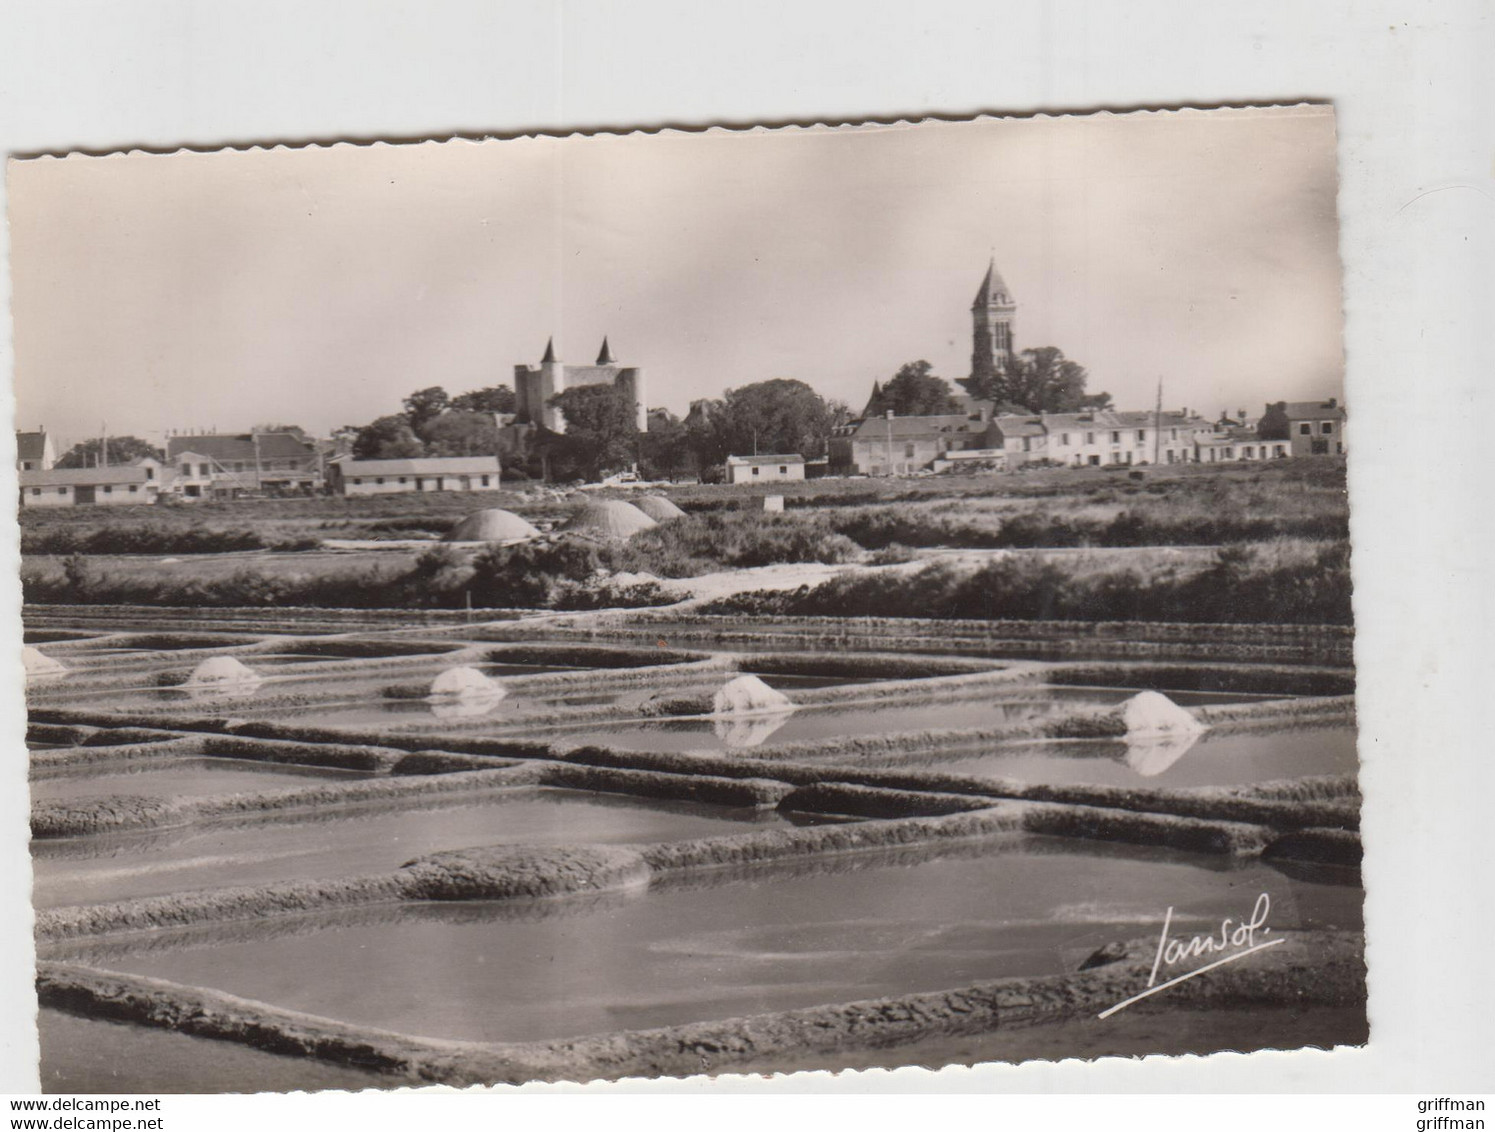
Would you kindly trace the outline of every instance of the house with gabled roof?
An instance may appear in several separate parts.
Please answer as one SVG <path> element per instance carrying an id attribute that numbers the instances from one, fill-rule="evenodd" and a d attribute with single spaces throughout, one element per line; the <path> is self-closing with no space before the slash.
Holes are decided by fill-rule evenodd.
<path id="1" fill-rule="evenodd" d="M 16 431 L 17 453 L 17 472 L 50 470 L 56 464 L 56 453 L 51 436 L 43 429 L 33 432 Z"/>
<path id="2" fill-rule="evenodd" d="M 851 422 L 838 428 L 831 436 L 828 443 L 830 466 L 833 474 L 899 475 L 908 474 L 928 467 L 948 452 L 987 447 L 989 425 L 981 415 L 955 414 L 898 417 L 890 414 Z"/>
<path id="3" fill-rule="evenodd" d="M 175 435 L 167 438 L 167 461 L 174 469 L 174 493 L 183 499 L 232 497 L 244 494 L 297 494 L 319 490 L 323 483 L 322 458 L 315 444 L 294 432 L 253 432 L 245 434 L 217 434 Z"/>
<path id="4" fill-rule="evenodd" d="M 1279 402 L 1268 405 L 1257 426 L 1258 435 L 1264 440 L 1286 443 L 1291 456 L 1342 455 L 1346 453 L 1345 429 L 1346 415 L 1344 407 L 1332 396 L 1327 401 L 1309 402 Z"/>

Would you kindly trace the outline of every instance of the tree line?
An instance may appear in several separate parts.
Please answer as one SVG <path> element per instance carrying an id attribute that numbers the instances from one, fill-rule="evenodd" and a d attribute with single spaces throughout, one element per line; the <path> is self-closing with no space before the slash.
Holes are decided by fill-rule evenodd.
<path id="1" fill-rule="evenodd" d="M 650 410 L 648 430 L 640 432 L 629 397 L 611 385 L 584 385 L 562 391 L 549 402 L 565 416 L 566 432 L 537 428 L 523 449 L 505 447 L 498 418 L 515 411 L 515 392 L 502 384 L 451 396 L 439 385 L 416 390 L 402 400 L 402 411 L 335 431 L 357 460 L 498 455 L 507 478 L 592 479 L 635 465 L 646 478 L 667 479 L 706 475 L 732 455 L 800 453 L 811 460 L 826 455 L 832 433 L 856 416 L 847 404 L 823 398 L 804 381 L 778 378 L 725 390 L 721 397 L 696 400 L 683 420 L 663 408 Z M 1024 350 L 1002 366 L 980 356 L 979 344 L 972 375 L 955 380 L 969 398 L 992 403 L 995 413 L 1073 412 L 1111 407 L 1109 393 L 1087 394 L 1088 371 L 1053 346 Z M 964 413 L 968 408 L 952 386 L 923 359 L 902 365 L 885 383 L 875 383 L 864 416 L 920 416 Z M 164 457 L 160 450 L 135 437 L 110 437 L 107 442 L 108 463 L 123 464 L 145 456 Z M 62 468 L 97 466 L 101 441 L 92 439 L 74 446 L 57 463 Z"/>

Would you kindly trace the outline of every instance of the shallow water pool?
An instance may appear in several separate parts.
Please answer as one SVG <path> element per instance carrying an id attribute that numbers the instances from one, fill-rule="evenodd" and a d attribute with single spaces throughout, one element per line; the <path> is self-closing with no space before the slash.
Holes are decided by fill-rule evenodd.
<path id="1" fill-rule="evenodd" d="M 203 757 L 185 757 L 111 766 L 104 772 L 96 765 L 33 778 L 31 784 L 32 801 L 52 800 L 67 801 L 114 795 L 141 795 L 153 797 L 195 796 L 263 790 L 308 784 L 308 780 L 350 781 L 372 777 L 365 772 L 333 768 L 311 767 L 242 759 Z"/>
<path id="2" fill-rule="evenodd" d="M 376 1073 L 311 1059 L 267 1053 L 239 1043 L 204 1039 L 164 1030 L 74 1016 L 44 1008 L 38 1012 L 41 1090 L 47 1094 L 272 1092 L 389 1088 L 405 1082 Z"/>
<path id="3" fill-rule="evenodd" d="M 821 741 L 850 736 L 866 736 L 930 730 L 1017 727 L 1062 712 L 1119 704 L 1137 693 L 1134 689 L 1085 688 L 1019 684 L 985 698 L 904 704 L 889 700 L 820 707 L 806 706 L 788 713 L 709 718 L 628 721 L 613 725 L 594 725 L 551 732 L 555 739 L 578 745 L 598 744 L 624 750 L 653 751 L 721 750 L 757 746 L 770 741 L 774 744 Z M 1250 702 L 1274 697 L 1225 693 L 1169 692 L 1170 698 L 1182 705 Z"/>
<path id="4" fill-rule="evenodd" d="M 34 901 L 38 907 L 102 902 L 202 888 L 387 871 L 432 852 L 498 844 L 647 843 L 722 835 L 785 822 L 776 812 L 544 788 L 533 790 L 492 790 L 459 798 L 402 801 L 396 806 L 359 806 L 287 815 L 273 821 L 207 823 L 183 829 L 38 841 L 32 844 L 35 882 Z"/>
<path id="5" fill-rule="evenodd" d="M 544 1039 L 669 1025 L 962 986 L 987 978 L 1068 973 L 1108 941 L 1156 936 L 1171 906 L 1173 937 L 1218 930 L 1221 917 L 1247 917 L 1261 894 L 1268 893 L 1272 928 L 1362 926 L 1359 884 L 1292 879 L 1260 861 L 1236 863 L 1173 851 L 1011 835 L 949 849 L 951 855 L 904 864 L 909 855 L 848 854 L 730 877 L 709 873 L 592 900 L 412 905 L 44 947 L 44 957 L 66 958 L 217 990 L 351 1023 L 434 1037 L 488 1041 Z"/>
<path id="6" fill-rule="evenodd" d="M 1235 786 L 1315 775 L 1354 774 L 1359 770 L 1354 726 L 1342 725 L 1208 733 L 1184 750 L 1164 752 L 1160 758 L 1156 749 L 1132 748 L 1110 741 L 1079 741 L 1013 744 L 988 753 L 956 756 L 917 756 L 896 762 L 901 768 L 936 771 L 981 778 L 1008 779 L 1032 783 L 1170 787 Z"/>

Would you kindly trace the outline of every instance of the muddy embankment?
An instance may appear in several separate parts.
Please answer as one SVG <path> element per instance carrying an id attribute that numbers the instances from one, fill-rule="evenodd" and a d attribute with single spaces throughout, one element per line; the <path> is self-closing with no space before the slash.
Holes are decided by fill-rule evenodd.
<path id="1" fill-rule="evenodd" d="M 461 1085 L 675 1076 L 720 1072 L 763 1059 L 813 1053 L 841 1055 L 854 1066 L 856 1050 L 905 1046 L 943 1037 L 1031 1027 L 1096 1015 L 1134 996 L 1147 985 L 1156 939 L 1122 940 L 1097 952 L 1085 969 L 1066 975 L 995 980 L 960 988 L 660 1028 L 546 1041 L 489 1044 L 431 1039 L 359 1027 L 205 989 L 64 963 L 39 962 L 37 985 L 42 1007 L 249 1045 L 266 1051 L 361 1067 L 386 1074 L 391 1085 L 419 1082 Z M 1358 932 L 1276 932 L 1282 943 L 1262 950 L 1249 962 L 1222 965 L 1127 1009 L 1181 1008 L 1326 1007 L 1360 1006 L 1366 1001 L 1363 945 Z"/>
<path id="2" fill-rule="evenodd" d="M 929 619 L 708 615 L 646 610 L 575 615 L 554 621 L 545 627 L 548 636 L 665 638 L 673 646 L 749 646 L 765 650 L 803 648 L 824 651 L 885 650 L 893 643 L 906 652 L 1001 656 L 1024 652 L 1055 660 L 1074 655 L 1216 661 L 1272 661 L 1351 665 L 1354 630 L 1343 626 L 1134 622 L 950 621 Z M 516 639 L 530 628 L 512 623 L 490 628 L 496 638 Z"/>

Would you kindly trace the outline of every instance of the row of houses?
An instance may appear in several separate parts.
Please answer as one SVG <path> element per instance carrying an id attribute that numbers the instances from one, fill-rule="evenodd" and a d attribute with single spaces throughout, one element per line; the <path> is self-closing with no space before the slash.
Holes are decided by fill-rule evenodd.
<path id="1" fill-rule="evenodd" d="M 144 457 L 118 465 L 58 469 L 51 438 L 45 432 L 17 433 L 19 501 L 22 507 L 145 504 L 168 500 L 186 503 L 211 499 L 230 499 L 253 495 L 306 495 L 328 490 L 349 496 L 404 492 L 493 490 L 499 485 L 499 462 L 497 456 L 355 461 L 350 455 L 331 455 L 326 447 L 297 432 L 262 432 L 234 435 L 217 434 L 168 437 L 165 458 Z"/>
<path id="2" fill-rule="evenodd" d="M 1163 465 L 1256 461 L 1299 456 L 1345 454 L 1344 409 L 1332 398 L 1323 402 L 1280 402 L 1269 406 L 1256 422 L 1242 417 L 1211 422 L 1187 410 L 1122 412 L 1107 410 L 1029 415 L 992 413 L 989 403 L 968 401 L 965 412 L 927 416 L 868 416 L 839 428 L 828 444 L 831 474 L 903 475 L 923 471 L 945 472 L 963 467 L 1008 470 L 1034 465 L 1079 467 Z"/>

